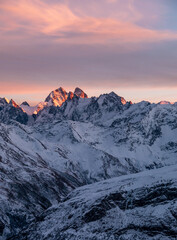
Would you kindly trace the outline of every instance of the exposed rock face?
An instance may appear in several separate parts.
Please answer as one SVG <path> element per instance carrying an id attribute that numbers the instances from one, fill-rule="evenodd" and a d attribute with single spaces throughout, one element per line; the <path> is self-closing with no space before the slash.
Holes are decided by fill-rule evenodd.
<path id="1" fill-rule="evenodd" d="M 55 112 L 55 116 L 53 117 L 57 120 L 58 119 L 69 119 L 77 121 L 89 121 L 102 124 L 106 120 L 112 119 L 115 115 L 122 112 L 131 106 L 131 102 L 126 102 L 124 98 L 120 97 L 112 91 L 110 94 L 104 94 L 97 98 L 96 97 L 88 98 L 84 95 L 83 91 L 79 89 L 80 90 L 74 91 L 79 93 L 78 94 L 74 94 L 70 92 L 68 96 L 69 96 L 67 100 L 63 102 L 60 108 Z M 45 122 L 47 118 L 48 115 L 49 117 L 48 119 L 53 116 L 49 116 L 49 108 L 45 108 L 42 112 L 39 113 L 39 119 L 37 115 L 37 121 L 42 121 L 42 118 Z"/>
<path id="2" fill-rule="evenodd" d="M 20 105 L 29 106 L 30 108 L 30 106 L 27 101 L 25 101 Z"/>
<path id="3" fill-rule="evenodd" d="M 46 99 L 46 100 L 44 101 L 49 103 L 49 105 L 59 106 L 63 105 L 61 104 L 66 101 L 68 97 L 68 93 L 61 87 L 60 88 L 53 91 L 52 91 Z"/>
<path id="4" fill-rule="evenodd" d="M 22 108 L 20 107 L 11 99 L 10 102 L 6 99 L 5 98 L 1 98 L 0 101 L 0 122 L 7 123 L 9 123 L 13 121 L 16 121 L 23 124 L 27 124 L 28 120 L 28 115 L 24 112 Z"/>
<path id="5" fill-rule="evenodd" d="M 74 94 L 78 96 L 79 97 L 84 98 L 88 98 L 87 94 L 82 90 L 81 89 L 77 87 L 74 92 Z"/>
<path id="6" fill-rule="evenodd" d="M 75 93 L 70 92 L 68 93 L 61 87 L 57 89 L 53 91 L 52 91 L 46 99 L 45 102 L 48 102 L 49 104 L 50 105 L 62 107 L 61 106 L 69 97 L 70 101 L 74 96 L 75 95 L 81 98 L 88 98 L 87 94 L 83 92 L 80 88 L 76 88 L 74 92 Z"/>
<path id="7" fill-rule="evenodd" d="M 12 98 L 9 103 L 11 105 L 16 108 L 21 108 L 17 105 L 19 104 L 16 104 L 16 103 Z"/>
<path id="8" fill-rule="evenodd" d="M 37 115 L 37 114 L 45 108 L 47 107 L 49 108 L 53 106 L 56 107 L 61 107 L 63 103 L 67 100 L 71 100 L 75 97 L 77 96 L 79 98 L 88 98 L 87 94 L 83 92 L 80 88 L 76 88 L 74 93 L 70 91 L 68 94 L 62 87 L 59 88 L 51 92 L 45 100 L 46 101 L 38 103 L 36 106 L 31 107 L 26 101 L 21 104 L 20 106 L 23 110 L 25 112 L 29 115 L 33 115 L 33 114 Z M 2 100 L 0 100 L 6 102 L 6 99 Z M 36 118 L 36 116 L 35 115 L 35 120 Z M 11 104 L 13 104 L 12 102 Z M 15 105 L 15 102 L 14 103 Z"/>
<path id="9" fill-rule="evenodd" d="M 74 93 L 73 92 L 69 92 L 68 96 L 68 100 L 72 100 L 74 97 Z"/>
<path id="10" fill-rule="evenodd" d="M 7 98 L 0 98 L 0 105 L 6 105 L 10 102 L 9 101 Z"/>

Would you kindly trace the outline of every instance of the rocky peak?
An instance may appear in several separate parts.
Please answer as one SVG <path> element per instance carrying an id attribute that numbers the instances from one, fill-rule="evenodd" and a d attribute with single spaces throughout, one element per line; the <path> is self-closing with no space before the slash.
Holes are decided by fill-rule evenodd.
<path id="1" fill-rule="evenodd" d="M 77 87 L 76 86 L 74 93 L 76 95 L 81 98 L 88 98 L 87 94 L 81 89 Z"/>
<path id="2" fill-rule="evenodd" d="M 64 88 L 61 87 L 51 92 L 46 99 L 45 102 L 47 102 L 50 107 L 51 105 L 57 107 L 55 106 L 59 106 L 60 107 L 68 98 L 68 100 L 72 100 L 74 97 L 75 96 L 79 97 L 80 98 L 88 98 L 87 94 L 84 91 L 77 87 L 74 92 L 75 93 L 71 92 L 67 93 Z"/>
<path id="3" fill-rule="evenodd" d="M 121 98 L 121 102 L 124 106 L 127 102 L 122 96 Z"/>
<path id="4" fill-rule="evenodd" d="M 68 97 L 68 93 L 61 87 L 51 92 L 46 99 L 46 100 L 44 101 L 49 103 L 49 105 L 57 106 L 61 106 L 63 102 L 65 102 L 66 101 Z"/>
<path id="5" fill-rule="evenodd" d="M 0 122 L 8 124 L 14 121 L 18 122 L 22 124 L 27 124 L 28 120 L 28 116 L 24 110 L 12 99 L 11 98 L 10 103 L 7 99 L 3 98 L 5 99 L 0 98 L 0 110 L 1 114 L 0 115 Z"/>
<path id="6" fill-rule="evenodd" d="M 9 104 L 9 100 L 8 99 L 4 97 L 5 98 L 0 98 L 0 105 L 2 105 Z"/>
<path id="7" fill-rule="evenodd" d="M 16 103 L 12 98 L 9 103 L 11 105 L 16 108 L 19 108 L 18 104 L 16 104 Z"/>
<path id="8" fill-rule="evenodd" d="M 120 102 L 124 105 L 128 102 L 122 97 L 117 95 L 116 93 L 112 92 L 108 94 L 109 96 L 116 99 L 116 100 L 120 100 Z"/>
<path id="9" fill-rule="evenodd" d="M 70 91 L 68 95 L 68 100 L 72 100 L 74 97 L 74 93 Z"/>
<path id="10" fill-rule="evenodd" d="M 100 95 L 100 98 L 99 96 L 98 101 L 99 105 L 105 105 L 112 106 L 114 104 L 119 105 L 121 106 L 126 104 L 127 103 L 125 99 L 124 98 L 117 95 L 116 93 L 112 92 L 108 94 L 104 94 Z"/>
<path id="11" fill-rule="evenodd" d="M 27 101 L 25 101 L 20 105 L 29 106 L 30 106 Z"/>

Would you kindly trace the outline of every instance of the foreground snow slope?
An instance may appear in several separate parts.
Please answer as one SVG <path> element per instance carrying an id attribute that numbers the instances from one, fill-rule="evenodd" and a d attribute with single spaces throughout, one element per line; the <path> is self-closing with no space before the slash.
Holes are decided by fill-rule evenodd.
<path id="1" fill-rule="evenodd" d="M 38 140 L 31 138 L 19 124 L 10 126 L 0 124 L 0 239 L 8 239 L 6 238 L 18 232 L 40 213 L 52 205 L 59 202 L 73 189 L 81 185 L 81 184 L 77 179 L 66 173 L 61 173 L 50 167 L 48 163 L 38 153 L 33 150 L 32 146 L 41 151 L 46 148 Z"/>
<path id="2" fill-rule="evenodd" d="M 31 223 L 29 227 L 21 233 L 12 239 L 15 240 L 32 240 L 36 239 L 43 240 L 57 240 L 61 239 L 65 240 L 84 239 L 90 240 L 97 239 L 112 239 L 123 240 L 127 239 L 142 240 L 158 240 L 175 240 L 177 235 L 177 180 L 176 176 L 177 170 L 177 165 L 169 167 L 165 167 L 157 170 L 152 170 L 136 174 L 132 174 L 128 176 L 123 176 L 104 181 L 79 188 L 73 191 L 63 202 L 56 206 L 50 208 L 40 215 L 39 219 Z"/>

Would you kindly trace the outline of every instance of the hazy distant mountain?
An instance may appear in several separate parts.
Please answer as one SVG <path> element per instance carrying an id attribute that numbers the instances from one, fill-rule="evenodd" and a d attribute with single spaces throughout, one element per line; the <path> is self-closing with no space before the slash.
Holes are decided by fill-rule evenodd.
<path id="1" fill-rule="evenodd" d="M 21 107 L 21 105 L 30 107 L 30 106 L 27 101 L 25 101 L 20 105 Z"/>
<path id="2" fill-rule="evenodd" d="M 0 239 L 28 240 L 37 239 L 42 240 L 71 239 L 119 239 L 146 239 L 161 240 L 176 239 L 177 231 L 177 221 L 176 217 L 177 203 L 177 104 L 153 104 L 144 101 L 136 104 L 127 101 L 113 92 L 90 98 L 81 89 L 76 88 L 74 92 L 66 92 L 62 87 L 50 93 L 44 102 L 32 107 L 25 102 L 19 106 L 12 100 L 10 101 L 5 98 L 0 98 L 0 198 L 1 203 L 0 226 Z"/>

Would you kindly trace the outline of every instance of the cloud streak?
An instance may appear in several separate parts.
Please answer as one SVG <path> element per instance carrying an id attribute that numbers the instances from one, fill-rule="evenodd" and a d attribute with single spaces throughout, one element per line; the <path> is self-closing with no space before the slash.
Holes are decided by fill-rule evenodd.
<path id="1" fill-rule="evenodd" d="M 78 16 L 64 3 L 60 3 L 50 4 L 40 0 L 33 0 L 29 1 L 25 0 L 9 0 L 1 2 L 0 7 L 1 12 L 0 17 L 1 25 L 0 23 L 1 37 L 5 39 L 8 38 L 10 33 L 12 39 L 19 39 L 28 38 L 32 39 L 35 37 L 43 37 L 48 36 L 51 40 L 59 43 L 78 44 L 93 44 L 97 43 L 99 44 L 112 43 L 116 44 L 122 42 L 126 43 L 152 42 L 173 40 L 177 40 L 177 32 L 147 29 L 148 28 L 141 27 L 132 22 L 111 18 L 111 16 L 106 18 L 98 18 L 86 15 Z"/>

